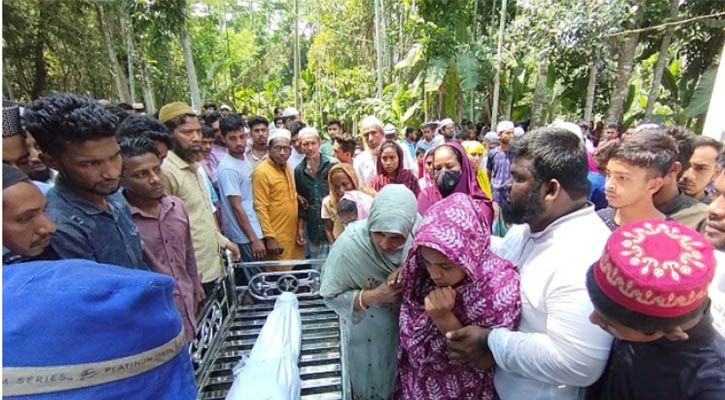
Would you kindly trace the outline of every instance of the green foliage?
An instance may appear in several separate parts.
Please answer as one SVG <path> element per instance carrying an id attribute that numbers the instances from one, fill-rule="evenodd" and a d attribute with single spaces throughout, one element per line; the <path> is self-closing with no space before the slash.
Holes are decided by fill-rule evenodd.
<path id="1" fill-rule="evenodd" d="M 374 114 L 394 124 L 417 126 L 426 119 L 449 117 L 488 121 L 491 107 L 500 0 L 384 0 L 385 37 L 383 97 L 376 100 L 376 89 L 373 3 L 368 0 L 300 0 L 301 108 L 305 121 L 320 126 L 329 118 L 340 118 L 349 132 L 365 114 Z M 293 104 L 293 11 L 290 1 L 274 0 L 103 0 L 114 49 L 123 72 L 127 74 L 124 20 L 129 22 L 135 47 L 136 98 L 140 98 L 140 61 L 146 61 L 151 88 L 159 106 L 173 100 L 189 101 L 190 93 L 179 36 L 181 26 L 188 31 L 203 101 L 226 103 L 239 110 L 269 116 L 274 107 Z M 585 106 L 590 63 L 599 58 L 599 70 L 594 101 L 594 114 L 607 110 L 622 36 L 608 36 L 623 29 L 631 11 L 632 0 L 518 0 L 509 2 L 503 48 L 499 112 L 519 122 L 530 119 L 533 102 L 541 102 L 545 121 L 559 118 L 579 119 Z M 71 91 L 117 101 L 108 55 L 99 28 L 94 0 L 15 0 L 3 2 L 4 95 L 24 102 L 57 91 Z M 678 26 L 668 53 L 668 63 L 654 110 L 654 120 L 693 125 L 703 114 L 712 90 L 713 72 L 725 39 L 723 18 Z M 642 117 L 664 30 L 643 31 L 626 99 L 625 123 L 638 123 Z M 685 1 L 680 7 L 680 19 L 725 10 L 725 2 L 714 0 Z M 661 24 L 669 15 L 669 0 L 647 0 L 643 27 Z M 537 68 L 544 56 L 549 60 L 544 97 L 534 98 Z"/>
<path id="2" fill-rule="evenodd" d="M 701 75 L 695 88 L 694 92 L 688 105 L 682 113 L 685 116 L 689 118 L 693 118 L 702 114 L 707 110 L 714 86 L 718 68 L 717 66 L 712 66 Z"/>

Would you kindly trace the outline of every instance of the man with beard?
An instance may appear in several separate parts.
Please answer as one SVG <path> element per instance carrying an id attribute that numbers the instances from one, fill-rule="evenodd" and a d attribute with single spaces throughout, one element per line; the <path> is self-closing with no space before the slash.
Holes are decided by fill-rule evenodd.
<path id="1" fill-rule="evenodd" d="M 195 312 L 198 304 L 205 296 L 199 277 L 193 246 L 187 211 L 181 199 L 164 193 L 160 154 L 153 140 L 139 135 L 119 139 L 123 160 L 121 179 L 124 195 L 129 203 L 134 221 L 138 227 L 143 244 L 143 258 L 152 271 L 173 277 L 176 282 L 173 294 L 174 302 L 181 316 L 187 340 L 191 342 L 196 334 L 196 323 Z"/>
<path id="2" fill-rule="evenodd" d="M 707 209 L 708 215 L 705 225 L 705 236 L 715 249 L 715 255 L 717 262 L 715 276 L 710 286 L 709 295 L 712 301 L 711 310 L 713 318 L 713 325 L 719 333 L 725 337 L 725 149 L 719 153 L 717 160 L 717 165 L 720 171 L 715 178 L 713 185 L 718 194 L 714 196 Z"/>
<path id="3" fill-rule="evenodd" d="M 249 121 L 252 140 L 252 145 L 246 152 L 245 157 L 253 170 L 268 157 L 267 146 L 267 140 L 269 133 L 268 122 L 264 117 L 258 116 L 253 116 Z"/>
<path id="4" fill-rule="evenodd" d="M 269 158 L 264 161 L 253 171 L 252 178 L 254 206 L 264 237 L 268 260 L 281 260 L 300 259 L 304 258 L 303 243 L 297 240 L 298 224 L 298 197 L 288 161 L 292 150 L 290 132 L 285 129 L 277 129 L 270 133 L 268 139 Z M 292 267 L 270 267 L 269 270 L 290 270 Z"/>
<path id="5" fill-rule="evenodd" d="M 30 170 L 27 176 L 34 181 L 52 185 L 54 179 L 57 174 L 57 172 L 47 167 L 40 159 L 39 155 L 41 151 L 32 135 L 29 134 L 25 135 L 25 140 L 29 153 L 29 160 Z"/>
<path id="6" fill-rule="evenodd" d="M 449 118 L 444 118 L 440 123 L 440 132 L 444 139 L 446 143 L 454 140 L 455 132 L 455 124 L 453 120 Z"/>
<path id="7" fill-rule="evenodd" d="M 211 293 L 218 280 L 225 274 L 220 251 L 222 247 L 231 251 L 235 260 L 240 260 L 240 252 L 238 246 L 222 235 L 214 217 L 208 186 L 198 172 L 194 160 L 197 153 L 201 151 L 201 126 L 198 118 L 191 107 L 181 101 L 164 105 L 160 110 L 159 119 L 171 133 L 173 146 L 162 166 L 164 182 L 165 193 L 178 197 L 185 203 L 189 216 L 193 245 L 205 293 Z"/>
<path id="8" fill-rule="evenodd" d="M 59 172 L 55 185 L 47 192 L 48 203 L 46 214 L 58 227 L 51 239 L 51 247 L 60 258 L 80 258 L 137 269 L 148 269 L 142 258 L 142 247 L 137 227 L 133 222 L 128 204 L 122 195 L 118 192 L 122 163 L 119 147 L 115 137 L 116 118 L 88 97 L 64 93 L 60 93 L 34 101 L 24 112 L 27 129 L 34 137 L 42 151 L 40 157 L 45 164 Z"/>
<path id="9" fill-rule="evenodd" d="M 329 252 L 329 244 L 325 231 L 325 226 L 321 216 L 322 201 L 329 193 L 328 177 L 330 169 L 337 162 L 332 160 L 320 151 L 320 138 L 316 129 L 312 127 L 306 127 L 300 131 L 298 139 L 305 155 L 304 161 L 295 168 L 294 172 L 297 194 L 306 200 L 307 207 L 299 210 L 298 242 L 303 243 L 308 237 L 309 259 L 325 258 Z"/>
<path id="10" fill-rule="evenodd" d="M 589 266 L 599 259 L 610 232 L 586 199 L 588 192 L 586 149 L 578 136 L 564 129 L 549 127 L 531 132 L 511 142 L 512 165 L 511 170 L 512 177 L 506 184 L 506 196 L 501 208 L 506 220 L 515 223 L 493 251 L 520 267 L 522 314 L 518 332 L 502 328 L 488 329 L 476 326 L 469 326 L 447 333 L 447 344 L 451 358 L 477 368 L 485 368 L 496 363 L 495 386 L 501 399 L 576 399 L 601 375 L 608 357 L 612 338 L 588 320 L 593 308 L 585 286 L 585 277 Z"/>

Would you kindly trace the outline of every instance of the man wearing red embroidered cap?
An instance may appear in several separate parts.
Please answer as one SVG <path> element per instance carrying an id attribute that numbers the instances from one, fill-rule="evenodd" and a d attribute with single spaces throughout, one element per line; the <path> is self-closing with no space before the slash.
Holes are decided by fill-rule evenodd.
<path id="1" fill-rule="evenodd" d="M 607 366 L 600 380 L 589 388 L 586 399 L 665 399 L 725 399 L 725 339 L 713 329 L 707 288 L 713 278 L 716 264 L 712 247 L 707 240 L 694 230 L 673 221 L 648 220 L 631 223 L 618 229 L 610 236 L 601 259 L 589 269 L 587 276 L 587 288 L 594 307 L 590 320 L 615 337 Z"/>

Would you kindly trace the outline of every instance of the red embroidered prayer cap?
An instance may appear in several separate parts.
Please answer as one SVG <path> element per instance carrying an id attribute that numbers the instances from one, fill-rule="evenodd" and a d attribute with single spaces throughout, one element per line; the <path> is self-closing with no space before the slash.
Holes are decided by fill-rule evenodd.
<path id="1" fill-rule="evenodd" d="M 716 264 L 714 257 L 713 247 L 697 232 L 676 222 L 659 220 L 646 220 L 628 224 L 615 230 L 608 240 L 603 255 L 594 268 L 594 277 L 601 290 L 613 301 L 623 307 L 646 315 L 658 317 L 675 317 L 683 315 L 697 308 L 707 297 L 707 288 L 713 278 Z"/>

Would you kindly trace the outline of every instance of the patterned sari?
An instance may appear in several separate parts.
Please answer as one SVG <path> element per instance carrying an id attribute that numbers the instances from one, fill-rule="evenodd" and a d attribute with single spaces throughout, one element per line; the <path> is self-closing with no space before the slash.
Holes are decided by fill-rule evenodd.
<path id="1" fill-rule="evenodd" d="M 426 247 L 437 250 L 466 272 L 466 277 L 454 287 L 456 296 L 453 313 L 464 326 L 477 325 L 484 327 L 499 327 L 516 328 L 520 318 L 521 309 L 519 275 L 513 264 L 495 255 L 490 249 L 490 231 L 485 218 L 478 212 L 479 206 L 474 199 L 463 193 L 454 193 L 435 204 L 429 209 L 416 233 L 403 270 L 403 298 L 400 317 L 400 335 L 395 392 L 395 399 L 474 399 L 481 400 L 494 399 L 493 368 L 479 370 L 450 361 L 446 353 L 445 339 L 424 308 L 424 299 L 435 287 L 419 254 L 419 248 Z"/>

